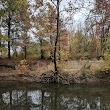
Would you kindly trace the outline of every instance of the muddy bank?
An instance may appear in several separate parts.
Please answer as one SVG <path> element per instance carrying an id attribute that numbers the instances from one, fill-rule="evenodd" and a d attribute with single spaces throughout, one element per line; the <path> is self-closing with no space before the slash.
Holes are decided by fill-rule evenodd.
<path id="1" fill-rule="evenodd" d="M 1 73 L 0 75 L 0 79 L 1 83 L 3 81 L 9 81 L 13 82 L 11 81 L 18 82 L 35 82 L 39 83 L 37 82 L 44 83 L 53 83 L 68 84 L 77 84 L 86 83 L 84 84 L 91 83 L 103 83 L 105 82 L 110 83 L 110 74 L 109 77 L 101 77 L 101 73 L 100 75 L 91 75 L 91 74 L 87 76 L 85 76 L 82 74 L 73 74 L 61 73 L 60 72 L 58 76 L 54 76 L 53 72 L 43 73 L 39 74 L 34 72 L 29 72 L 24 74 L 10 73 Z"/>
<path id="2" fill-rule="evenodd" d="M 41 61 L 37 60 L 29 61 L 23 60 L 19 61 L 15 60 L 0 60 L 0 81 L 8 81 L 25 82 L 33 82 L 50 83 L 54 83 L 69 84 L 78 83 L 76 84 L 85 83 L 99 83 L 106 82 L 110 83 L 110 70 L 109 66 L 105 66 L 106 63 L 103 61 L 73 61 L 61 62 L 63 63 L 59 65 L 59 74 L 56 76 L 54 76 L 54 74 L 53 63 L 49 60 L 45 60 Z"/>

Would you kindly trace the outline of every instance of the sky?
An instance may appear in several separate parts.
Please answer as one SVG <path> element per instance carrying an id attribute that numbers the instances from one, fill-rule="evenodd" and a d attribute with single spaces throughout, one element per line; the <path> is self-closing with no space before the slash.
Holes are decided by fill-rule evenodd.
<path id="1" fill-rule="evenodd" d="M 73 19 L 72 17 L 73 21 L 72 19 L 73 24 L 70 26 L 74 28 L 73 29 L 77 27 L 79 26 L 77 25 L 82 25 L 83 27 L 84 23 L 84 22 L 91 9 L 93 8 L 94 4 L 94 0 L 62 0 L 61 4 L 60 5 L 61 9 L 60 7 L 61 11 L 63 8 L 68 6 L 68 2 L 72 1 L 70 2 L 74 5 L 76 6 L 74 7 L 82 7 L 82 3 L 84 3 L 83 6 L 85 8 L 81 8 L 77 11 L 75 11 L 77 12 L 73 14 Z M 64 16 L 68 16 L 65 14 L 64 12 Z"/>
<path id="2" fill-rule="evenodd" d="M 74 6 L 80 8 L 78 7 L 82 7 L 82 2 L 84 6 L 84 8 L 81 8 L 77 10 L 74 14 L 71 15 L 73 15 L 71 19 L 72 19 L 67 25 L 67 27 L 71 29 L 72 30 L 78 30 L 76 29 L 80 26 L 79 25 L 83 27 L 84 25 L 85 20 L 90 11 L 93 7 L 93 4 L 95 0 L 67 0 L 62 0 L 60 4 L 60 11 L 63 11 L 60 13 L 60 17 L 62 13 L 63 17 L 63 18 L 67 19 L 65 18 L 69 17 L 68 13 L 61 10 L 64 10 L 65 6 L 67 8 L 68 7 L 68 3 L 71 1 L 71 2 L 73 5 Z M 51 2 L 51 0 L 44 0 L 44 2 Z M 55 4 L 57 3 L 55 2 L 57 1 L 53 0 Z M 31 3 L 33 1 L 33 4 L 35 0 L 32 0 Z"/>

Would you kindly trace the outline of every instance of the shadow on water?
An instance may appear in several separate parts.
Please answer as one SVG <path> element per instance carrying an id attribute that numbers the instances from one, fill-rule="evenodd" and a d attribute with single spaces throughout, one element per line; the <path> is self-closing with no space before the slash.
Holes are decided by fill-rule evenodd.
<path id="1" fill-rule="evenodd" d="M 24 85 L 20 83 L 19 84 L 9 83 L 0 83 L 0 110 L 110 110 L 110 88 L 108 84 L 92 85 L 64 85 L 46 84 L 34 84 L 36 83 L 30 84 L 24 84 Z"/>

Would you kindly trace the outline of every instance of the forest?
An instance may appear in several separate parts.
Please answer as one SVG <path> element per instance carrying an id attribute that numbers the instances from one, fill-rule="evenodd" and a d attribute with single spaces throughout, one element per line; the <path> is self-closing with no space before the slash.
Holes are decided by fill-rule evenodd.
<path id="1" fill-rule="evenodd" d="M 94 82 L 105 81 L 110 82 L 110 0 L 0 0 L 0 81 L 4 80 L 21 81 L 28 81 L 45 82 L 49 83 L 50 82 L 55 82 L 67 84 L 70 83 L 75 83 Z"/>

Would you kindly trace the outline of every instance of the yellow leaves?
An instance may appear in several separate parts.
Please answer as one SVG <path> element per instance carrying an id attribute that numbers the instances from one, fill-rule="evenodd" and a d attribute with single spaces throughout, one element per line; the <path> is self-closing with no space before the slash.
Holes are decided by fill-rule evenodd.
<path id="1" fill-rule="evenodd" d="M 47 3 L 48 7 L 51 11 L 55 9 L 53 5 L 52 6 L 49 2 Z"/>
<path id="2" fill-rule="evenodd" d="M 7 37 L 1 34 L 0 35 L 0 39 L 7 41 L 9 40 Z"/>
<path id="3" fill-rule="evenodd" d="M 61 60 L 68 60 L 69 58 L 69 51 L 67 50 L 61 50 L 60 54 L 61 56 Z"/>
<path id="4" fill-rule="evenodd" d="M 0 39 L 6 41 L 10 40 L 9 39 L 1 34 L 0 35 Z M 8 49 L 3 46 L 1 46 L 0 49 L 0 51 L 8 51 L 6 50 Z"/>
<path id="5" fill-rule="evenodd" d="M 8 50 L 4 47 L 0 47 L 0 51 L 6 51 Z"/>
<path id="6" fill-rule="evenodd" d="M 109 62 L 110 64 L 110 52 L 105 52 L 104 55 L 105 60 Z"/>
<path id="7" fill-rule="evenodd" d="M 41 49 L 43 50 L 48 51 L 52 48 L 48 45 L 45 45 L 44 47 L 43 45 Z"/>
<path id="8" fill-rule="evenodd" d="M 44 34 L 43 30 L 39 30 L 36 34 L 38 36 L 43 36 Z"/>
<path id="9" fill-rule="evenodd" d="M 21 60 L 20 63 L 21 64 L 19 64 L 15 67 L 19 75 L 22 74 L 23 74 L 27 72 L 29 66 L 26 60 Z"/>
<path id="10" fill-rule="evenodd" d="M 8 41 L 9 40 L 5 35 L 4 37 L 1 33 L 0 36 L 0 40 Z M 7 48 L 3 46 L 0 46 L 0 51 L 7 51 Z"/>
<path id="11" fill-rule="evenodd" d="M 50 33 L 52 36 L 52 32 L 53 32 L 50 28 L 50 31 L 48 28 L 47 33 Z"/>

